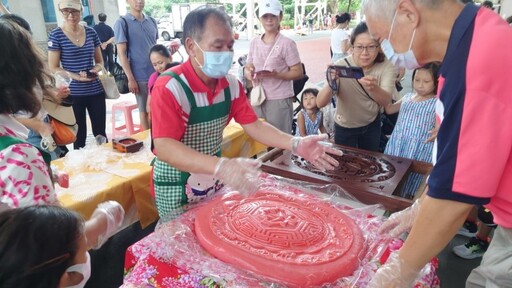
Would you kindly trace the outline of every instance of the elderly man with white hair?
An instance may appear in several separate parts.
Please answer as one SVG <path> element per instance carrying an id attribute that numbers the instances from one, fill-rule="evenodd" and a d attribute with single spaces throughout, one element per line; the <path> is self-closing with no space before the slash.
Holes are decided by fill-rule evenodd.
<path id="1" fill-rule="evenodd" d="M 401 250 L 392 256 L 384 266 L 380 268 L 369 287 L 410 287 L 424 265 L 441 251 L 455 234 L 474 205 L 485 205 L 494 215 L 498 228 L 480 266 L 473 270 L 466 283 L 467 287 L 512 287 L 512 129 L 503 127 L 512 122 L 512 88 L 508 71 L 512 65 L 512 31 L 507 23 L 490 10 L 477 7 L 470 3 L 465 5 L 456 0 L 363 0 L 363 9 L 371 35 L 381 43 L 381 48 L 391 62 L 397 66 L 412 69 L 431 61 L 442 61 L 436 110 L 436 117 L 440 124 L 433 155 L 434 167 L 428 181 L 428 192 L 410 208 L 391 216 L 382 229 L 383 234 L 390 230 L 389 236 L 396 236 L 410 229 L 410 234 Z"/>

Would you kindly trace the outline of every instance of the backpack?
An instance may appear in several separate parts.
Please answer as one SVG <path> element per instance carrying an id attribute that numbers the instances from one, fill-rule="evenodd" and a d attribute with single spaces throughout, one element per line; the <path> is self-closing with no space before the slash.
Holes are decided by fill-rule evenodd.
<path id="1" fill-rule="evenodd" d="M 121 65 L 118 63 L 117 58 L 118 52 L 116 47 L 114 54 L 114 66 L 111 72 L 113 74 L 119 93 L 124 94 L 129 93 L 128 79 Z M 129 50 L 129 45 L 130 41 L 129 36 L 129 30 L 128 25 L 126 19 L 122 16 L 120 16 L 124 23 L 123 31 L 126 37 L 127 43 L 127 53 Z M 155 19 L 149 16 L 148 16 L 150 20 L 154 23 L 157 31 L 156 37 L 158 40 L 158 27 Z"/>

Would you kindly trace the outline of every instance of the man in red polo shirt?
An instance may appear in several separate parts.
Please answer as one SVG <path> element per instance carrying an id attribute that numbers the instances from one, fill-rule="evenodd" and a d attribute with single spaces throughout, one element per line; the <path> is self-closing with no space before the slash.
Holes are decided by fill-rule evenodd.
<path id="1" fill-rule="evenodd" d="M 331 169 L 339 163 L 325 153 L 341 154 L 339 150 L 327 147 L 318 142 L 327 138 L 322 136 L 293 137 L 258 119 L 251 107 L 240 83 L 235 76 L 227 74 L 232 64 L 234 39 L 231 22 L 226 12 L 216 8 L 204 7 L 193 11 L 188 14 L 184 22 L 184 31 L 183 42 L 190 59 L 181 65 L 172 68 L 160 76 L 153 87 L 151 106 L 153 127 L 152 134 L 157 157 L 153 169 L 153 184 L 158 212 L 164 220 L 172 219 L 183 212 L 183 206 L 191 202 L 199 201 L 216 192 L 225 184 L 243 193 L 251 193 L 257 189 L 259 161 L 239 158 L 229 159 L 220 157 L 223 128 L 233 119 L 241 124 L 247 134 L 258 141 L 272 147 L 277 147 L 290 150 L 309 161 L 321 169 Z"/>
<path id="2" fill-rule="evenodd" d="M 466 287 L 512 287 L 512 130 L 507 125 L 512 122 L 512 88 L 508 71 L 512 65 L 512 28 L 493 11 L 470 4 L 464 5 L 456 0 L 363 0 L 363 8 L 369 29 L 373 37 L 381 43 L 381 47 L 389 60 L 397 65 L 410 69 L 431 61 L 442 61 L 440 72 L 436 117 L 440 124 L 433 155 L 434 166 L 428 181 L 428 193 L 410 209 L 394 214 L 384 225 L 384 231 L 393 228 L 392 233 L 412 229 L 402 249 L 380 268 L 369 287 L 409 287 L 421 268 L 433 257 L 438 254 L 453 237 L 474 205 L 483 205 L 491 211 L 498 227 L 480 266 L 474 270 L 467 280 Z"/>

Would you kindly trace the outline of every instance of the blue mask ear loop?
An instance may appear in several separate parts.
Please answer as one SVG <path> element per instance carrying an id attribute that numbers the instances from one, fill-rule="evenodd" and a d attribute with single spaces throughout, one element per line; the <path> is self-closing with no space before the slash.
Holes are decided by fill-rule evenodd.
<path id="1" fill-rule="evenodd" d="M 202 66 L 194 55 L 194 59 L 201 69 L 202 68 L 205 66 L 203 64 Z M 196 45 L 201 51 L 203 54 L 204 56 L 204 51 L 198 44 L 195 40 L 193 40 Z"/>

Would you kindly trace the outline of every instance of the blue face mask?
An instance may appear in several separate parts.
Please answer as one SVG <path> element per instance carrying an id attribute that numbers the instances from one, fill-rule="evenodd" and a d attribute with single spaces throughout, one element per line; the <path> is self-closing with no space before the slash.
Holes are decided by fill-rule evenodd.
<path id="1" fill-rule="evenodd" d="M 209 51 L 205 51 L 194 41 L 198 47 L 203 53 L 204 63 L 202 66 L 199 62 L 196 57 L 193 57 L 205 75 L 211 78 L 219 79 L 225 77 L 228 73 L 231 67 L 233 60 L 234 53 L 231 51 L 223 51 L 219 52 Z"/>
<path id="2" fill-rule="evenodd" d="M 386 57 L 395 67 L 400 68 L 405 68 L 411 70 L 420 67 L 412 50 L 412 44 L 415 36 L 416 28 L 414 31 L 410 43 L 408 51 L 404 53 L 396 53 L 392 45 L 389 40 L 391 36 L 391 33 L 393 29 L 397 13 L 396 11 L 391 25 L 389 34 L 388 38 L 383 40 L 381 44 L 381 48 Z"/>

